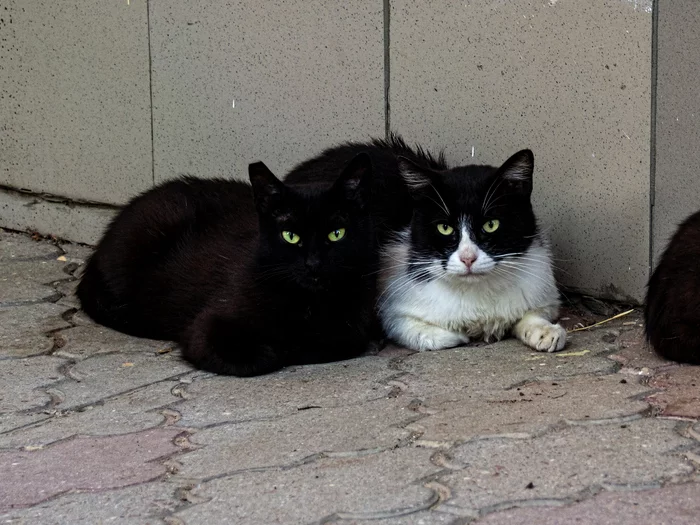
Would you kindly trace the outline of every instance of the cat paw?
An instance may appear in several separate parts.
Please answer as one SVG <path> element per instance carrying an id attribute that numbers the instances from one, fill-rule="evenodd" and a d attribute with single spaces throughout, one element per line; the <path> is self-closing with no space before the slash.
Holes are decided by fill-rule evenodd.
<path id="1" fill-rule="evenodd" d="M 541 324 L 534 324 L 525 329 L 521 339 L 526 345 L 540 352 L 556 352 L 562 350 L 566 343 L 566 330 L 558 324 L 543 323 Z"/>
<path id="2" fill-rule="evenodd" d="M 415 345 L 411 345 L 415 350 L 422 351 L 430 351 L 457 347 L 468 343 L 470 338 L 458 333 L 448 331 L 438 327 L 425 327 L 421 332 L 416 339 Z"/>

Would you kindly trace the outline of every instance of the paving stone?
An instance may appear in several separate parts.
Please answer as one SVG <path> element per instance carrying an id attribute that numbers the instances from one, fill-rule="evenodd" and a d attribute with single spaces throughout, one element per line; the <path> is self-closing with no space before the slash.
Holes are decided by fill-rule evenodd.
<path id="1" fill-rule="evenodd" d="M 594 523 L 598 525 L 697 525 L 700 514 L 700 484 L 690 484 L 670 486 L 659 489 L 636 491 L 619 491 L 605 492 L 585 501 L 564 507 L 547 508 L 539 506 L 535 508 L 520 508 L 492 514 L 477 522 L 480 525 L 529 525 L 535 523 L 539 525 L 556 525 L 566 523 Z"/>
<path id="2" fill-rule="evenodd" d="M 199 478 L 256 467 L 291 465 L 313 455 L 325 452 L 356 455 L 370 451 L 398 446 L 411 433 L 401 427 L 416 417 L 415 413 L 403 407 L 400 401 L 384 399 L 353 406 L 332 408 L 311 408 L 286 417 L 269 421 L 251 421 L 243 423 L 230 423 L 197 431 L 191 438 L 191 443 L 202 446 L 182 459 L 181 476 Z"/>
<path id="3" fill-rule="evenodd" d="M 70 327 L 72 325 L 61 317 L 67 308 L 51 303 L 40 303 L 33 305 L 0 308 L 0 327 L 0 359 L 7 357 L 26 357 L 49 352 L 53 347 L 54 341 L 46 332 Z"/>
<path id="4" fill-rule="evenodd" d="M 272 374 L 249 378 L 210 376 L 196 380 L 187 388 L 186 397 L 191 397 L 178 407 L 182 414 L 182 425 L 199 427 L 216 423 L 275 417 L 295 413 L 306 407 L 315 406 L 324 408 L 355 404 L 387 397 L 392 388 L 385 381 L 395 373 L 388 369 L 388 360 L 377 356 L 368 356 L 341 362 L 288 368 Z"/>
<path id="5" fill-rule="evenodd" d="M 645 401 L 632 398 L 649 391 L 649 388 L 616 375 L 598 377 L 582 376 L 560 381 L 545 381 L 529 383 L 508 391 L 492 394 L 456 395 L 427 398 L 422 409 L 436 413 L 421 420 L 415 425 L 424 429 L 420 442 L 458 442 L 481 436 L 495 436 L 502 435 L 524 437 L 541 433 L 554 426 L 569 421 L 588 421 L 631 416 L 642 413 L 650 407 Z M 478 416 L 488 413 L 488 417 Z"/>
<path id="6" fill-rule="evenodd" d="M 32 505 L 71 490 L 97 491 L 126 486 L 156 479 L 166 472 L 166 467 L 159 460 L 182 450 L 172 442 L 181 431 L 173 428 L 161 428 L 134 434 L 105 437 L 79 437 L 58 443 L 50 447 L 33 451 L 0 452 L 0 470 L 3 474 L 3 482 L 0 486 L 0 511 Z"/>
<path id="7" fill-rule="evenodd" d="M 76 363 L 66 368 L 66 375 L 73 379 L 61 383 L 54 388 L 63 400 L 55 406 L 60 410 L 69 410 L 86 405 L 151 384 L 164 381 L 172 387 L 176 385 L 176 378 L 192 371 L 192 367 L 173 353 L 158 355 L 151 353 L 136 353 L 126 354 L 116 353 L 93 357 Z"/>
<path id="8" fill-rule="evenodd" d="M 83 266 L 94 251 L 92 247 L 82 245 L 68 242 L 62 244 L 60 244 L 60 248 L 63 252 L 65 258 L 68 263 L 76 263 Z"/>
<path id="9" fill-rule="evenodd" d="M 0 265 L 0 280 L 6 281 L 21 280 L 44 284 L 48 284 L 73 278 L 70 274 L 65 271 L 66 263 L 55 259 L 48 260 L 24 261 L 12 261 L 4 263 Z"/>
<path id="10" fill-rule="evenodd" d="M 401 448 L 381 453 L 353 458 L 336 458 L 322 459 L 293 469 L 252 472 L 214 480 L 199 485 L 194 494 L 199 498 L 211 498 L 207 502 L 193 506 L 176 514 L 189 525 L 217 523 L 235 523 L 239 525 L 270 523 L 310 523 L 334 514 L 351 519 L 364 519 L 400 509 L 417 508 L 427 509 L 436 500 L 435 493 L 425 487 L 419 480 L 439 470 L 429 462 L 430 451 L 416 448 Z"/>
<path id="11" fill-rule="evenodd" d="M 51 443 L 77 435 L 114 435 L 140 431 L 160 425 L 167 419 L 161 409 L 179 400 L 171 391 L 174 386 L 174 382 L 162 382 L 122 395 L 88 407 L 84 410 L 64 413 L 60 412 L 51 417 L 33 425 L 0 435 L 0 448 L 15 448 L 45 446 Z M 177 414 L 169 409 L 168 413 Z"/>
<path id="12" fill-rule="evenodd" d="M 64 296 L 56 302 L 69 308 L 73 308 L 80 309 L 80 302 L 75 293 L 80 280 L 76 279 L 71 281 L 64 281 L 55 285 L 54 288 Z"/>
<path id="13" fill-rule="evenodd" d="M 507 388 L 518 383 L 540 379 L 557 379 L 582 374 L 605 374 L 615 372 L 616 365 L 604 356 L 615 347 L 615 333 L 598 330 L 570 334 L 570 341 L 564 351 L 550 354 L 531 351 L 516 339 L 508 339 L 495 344 L 419 353 L 407 357 L 397 366 L 410 374 L 399 379 L 408 384 L 408 394 L 422 398 L 431 395 L 461 391 L 475 393 Z"/>
<path id="14" fill-rule="evenodd" d="M 77 326 L 97 326 L 97 323 L 90 318 L 86 313 L 81 310 L 76 311 L 71 318 L 72 323 Z M 65 300 L 65 304 L 73 304 L 75 308 L 80 308 L 80 302 L 77 297 L 73 296 L 67 298 L 65 297 L 58 302 L 60 303 Z"/>
<path id="15" fill-rule="evenodd" d="M 511 501 L 566 498 L 575 496 L 586 489 L 603 486 L 648 486 L 656 482 L 681 479 L 692 473 L 693 469 L 683 455 L 683 451 L 698 444 L 674 432 L 675 421 L 651 419 L 643 419 L 625 424 L 595 425 L 569 428 L 529 440 L 497 439 L 473 441 L 457 447 L 453 454 L 453 462 L 464 465 L 464 469 L 445 476 L 441 481 L 453 489 L 453 496 L 448 505 L 472 510 Z"/>
<path id="16" fill-rule="evenodd" d="M 138 485 L 96 493 L 69 493 L 38 504 L 32 507 L 14 510 L 0 515 L 0 522 L 5 523 L 39 524 L 46 525 L 83 524 L 89 525 L 111 523 L 131 525 L 140 525 L 162 523 L 158 517 L 176 510 L 181 502 L 176 499 L 175 494 L 178 487 L 166 481 L 157 481 Z"/>
<path id="17" fill-rule="evenodd" d="M 453 524 L 456 518 L 455 515 L 434 511 L 419 511 L 407 515 L 382 519 L 373 519 L 369 520 L 359 519 L 349 519 L 332 520 L 324 523 L 324 525 L 444 525 Z"/>
<path id="18" fill-rule="evenodd" d="M 24 411 L 43 406 L 50 400 L 50 396 L 38 388 L 47 386 L 60 381 L 64 376 L 58 369 L 68 361 L 51 356 L 38 356 L 24 359 L 0 360 L 0 412 L 0 416 L 9 412 Z M 4 427 L 3 417 L 0 417 L 0 428 Z"/>
<path id="19" fill-rule="evenodd" d="M 28 235 L 15 233 L 4 230 L 0 228 L 0 262 L 35 260 L 46 259 L 50 260 L 61 256 L 61 250 L 52 243 L 44 241 L 34 241 Z"/>
<path id="20" fill-rule="evenodd" d="M 174 348 L 175 343 L 166 341 L 160 341 L 129 336 L 90 321 L 89 323 L 62 331 L 60 335 L 64 342 L 62 347 L 55 354 L 73 359 L 80 360 L 99 355 L 117 352 L 125 354 L 130 353 L 137 353 L 152 354 L 165 351 Z M 77 312 L 71 320 L 76 323 Z"/>
<path id="21" fill-rule="evenodd" d="M 6 307 L 45 302 L 51 302 L 60 299 L 61 295 L 52 286 L 40 284 L 28 280 L 6 277 L 0 277 L 0 307 Z"/>
<path id="22" fill-rule="evenodd" d="M 656 374 L 649 381 L 649 386 L 663 389 L 663 391 L 652 395 L 647 398 L 649 402 L 661 409 L 661 415 L 696 419 L 700 418 L 700 366 L 679 366 Z"/>
<path id="23" fill-rule="evenodd" d="M 8 413 L 0 414 L 0 437 L 7 432 L 19 431 L 18 430 L 51 418 L 51 416 L 42 412 L 32 413 L 13 412 L 15 413 Z"/>
<path id="24" fill-rule="evenodd" d="M 635 325 L 634 329 L 625 331 L 620 336 L 618 341 L 620 349 L 608 357 L 613 360 L 618 362 L 623 365 L 619 373 L 635 375 L 649 376 L 656 370 L 664 367 L 673 366 L 673 363 L 665 360 L 656 355 L 646 341 L 642 327 Z"/>

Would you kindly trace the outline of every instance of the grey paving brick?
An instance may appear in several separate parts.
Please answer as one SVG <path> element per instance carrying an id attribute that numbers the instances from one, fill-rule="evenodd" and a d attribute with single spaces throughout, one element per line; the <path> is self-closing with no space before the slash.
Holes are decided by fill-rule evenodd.
<path id="1" fill-rule="evenodd" d="M 241 378 L 213 376 L 194 381 L 187 389 L 188 398 L 180 407 L 184 424 L 198 426 L 227 421 L 265 418 L 296 413 L 301 409 L 312 406 L 327 407 L 350 405 L 387 397 L 392 388 L 385 382 L 395 373 L 388 368 L 388 359 L 371 356 L 342 362 L 291 368 L 264 376 L 249 378 Z"/>
<path id="2" fill-rule="evenodd" d="M 192 507 L 177 514 L 189 525 L 225 522 L 241 525 L 267 523 L 311 523 L 331 515 L 352 519 L 398 514 L 407 509 L 425 509 L 436 501 L 435 493 L 419 480 L 439 470 L 429 462 L 430 451 L 413 448 L 404 448 L 361 457 L 324 459 L 292 469 L 252 472 L 214 480 L 198 486 L 194 494 L 201 498 L 208 498 L 207 502 Z"/>
<path id="3" fill-rule="evenodd" d="M 70 327 L 72 325 L 63 319 L 62 315 L 68 308 L 52 303 L 39 303 L 31 305 L 0 308 L 0 359 L 8 357 L 26 357 L 50 352 L 54 345 L 54 340 L 46 332 Z"/>
<path id="4" fill-rule="evenodd" d="M 697 444 L 675 432 L 676 421 L 644 419 L 624 424 L 595 425 L 569 428 L 529 440 L 505 439 L 478 440 L 456 447 L 452 460 L 464 468 L 440 479 L 454 490 L 449 505 L 469 509 L 482 508 L 507 502 L 526 500 L 572 498 L 591 488 L 611 486 L 647 486 L 669 480 L 680 481 L 693 472 L 692 464 L 684 457 L 684 451 L 690 447 L 697 448 Z"/>

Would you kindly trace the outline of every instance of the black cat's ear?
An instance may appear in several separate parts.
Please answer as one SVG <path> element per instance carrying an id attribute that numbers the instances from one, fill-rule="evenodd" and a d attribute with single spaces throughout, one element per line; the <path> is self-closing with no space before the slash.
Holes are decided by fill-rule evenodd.
<path id="1" fill-rule="evenodd" d="M 346 198 L 350 200 L 354 200 L 358 199 L 363 200 L 367 195 L 370 190 L 372 174 L 372 165 L 370 156 L 365 151 L 356 155 L 343 170 L 333 186 L 332 191 L 342 191 Z"/>
<path id="2" fill-rule="evenodd" d="M 421 195 L 429 188 L 434 187 L 433 175 L 431 171 L 418 165 L 406 157 L 399 156 L 397 159 L 399 167 L 399 172 L 409 191 L 415 197 Z"/>
<path id="3" fill-rule="evenodd" d="M 508 183 L 509 187 L 517 192 L 529 197 L 532 192 L 533 184 L 534 156 L 531 150 L 525 149 L 514 154 L 501 166 L 497 172 L 498 176 Z"/>
<path id="4" fill-rule="evenodd" d="M 269 211 L 274 204 L 280 200 L 285 190 L 285 186 L 267 167 L 263 162 L 250 163 L 248 168 L 250 181 L 252 186 L 255 204 L 260 211 Z"/>

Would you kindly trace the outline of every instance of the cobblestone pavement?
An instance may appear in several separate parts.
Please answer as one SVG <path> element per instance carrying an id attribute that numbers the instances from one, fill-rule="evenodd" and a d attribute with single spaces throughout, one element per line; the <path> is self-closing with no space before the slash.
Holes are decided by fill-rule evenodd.
<path id="1" fill-rule="evenodd" d="M 195 370 L 181 360 L 172 343 L 131 338 L 93 324 L 79 310 L 72 294 L 78 269 L 90 252 L 89 248 L 0 231 L 0 523 L 241 524 L 347 524 L 378 525 L 608 523 L 625 524 L 700 523 L 700 367 L 680 366 L 659 360 L 643 345 L 638 311 L 592 329 L 571 333 L 569 346 L 560 354 L 534 354 L 515 341 L 428 353 L 412 353 L 396 348 L 346 362 L 291 368 L 263 377 L 244 379 L 217 376 Z M 569 328 L 614 314 L 609 305 L 587 298 L 563 313 Z"/>

